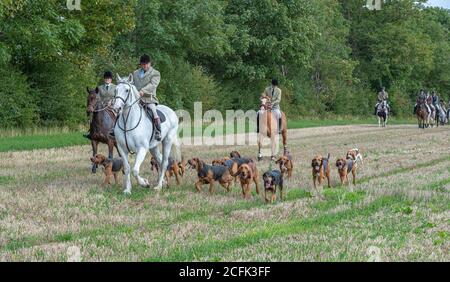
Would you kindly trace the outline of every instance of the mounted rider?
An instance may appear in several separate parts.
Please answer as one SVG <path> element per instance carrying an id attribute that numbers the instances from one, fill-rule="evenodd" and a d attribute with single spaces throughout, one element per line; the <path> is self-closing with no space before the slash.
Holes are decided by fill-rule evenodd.
<path id="1" fill-rule="evenodd" d="M 110 106 L 112 101 L 113 101 L 115 94 L 116 85 L 112 83 L 113 77 L 113 75 L 111 71 L 106 71 L 104 74 L 104 84 L 98 87 L 98 91 L 97 93 L 100 100 L 104 106 Z"/>
<path id="2" fill-rule="evenodd" d="M 422 104 L 424 104 L 426 107 L 428 115 L 429 113 L 430 115 L 431 111 L 429 107 L 426 102 L 427 96 L 426 92 L 422 89 L 421 89 L 418 96 L 416 100 L 416 103 L 414 107 L 414 113 L 415 115 L 417 111 L 417 107 Z"/>
<path id="3" fill-rule="evenodd" d="M 433 100 L 434 100 L 432 94 L 431 96 L 429 92 L 427 92 L 426 104 L 429 108 L 430 109 L 429 116 L 433 111 L 436 112 L 436 109 L 434 105 Z"/>
<path id="4" fill-rule="evenodd" d="M 437 95 L 436 91 L 433 91 L 432 94 L 432 103 L 436 110 L 440 111 L 440 105 L 441 105 L 440 101 L 440 97 Z"/>
<path id="5" fill-rule="evenodd" d="M 277 79 L 272 79 L 271 84 L 271 85 L 267 87 L 261 96 L 261 98 L 265 96 L 269 97 L 271 99 L 272 113 L 274 113 L 276 118 L 278 121 L 278 133 L 281 134 L 282 122 L 282 116 L 280 106 L 281 99 L 282 95 L 282 91 L 281 90 L 278 86 L 279 84 Z M 259 133 L 259 114 L 263 111 L 259 110 L 261 111 L 258 111 L 257 126 L 257 133 Z"/>
<path id="6" fill-rule="evenodd" d="M 108 107 L 112 105 L 111 104 L 114 98 L 115 94 L 116 85 L 112 83 L 113 79 L 113 75 L 111 71 L 105 71 L 103 76 L 104 82 L 104 84 L 97 87 L 96 90 L 97 97 L 104 107 Z M 90 131 L 89 133 L 82 135 L 86 138 L 91 139 Z M 113 110 L 111 112 L 115 114 Z"/>
<path id="7" fill-rule="evenodd" d="M 161 141 L 161 122 L 159 117 L 157 114 L 156 107 L 159 103 L 159 102 L 156 96 L 156 91 L 161 79 L 160 72 L 152 67 L 152 63 L 150 58 L 147 54 L 143 54 L 140 59 L 140 68 L 133 73 L 133 82 L 138 91 L 141 98 L 141 103 L 145 108 L 149 108 L 153 115 L 153 123 L 155 127 L 155 138 L 157 141 Z"/>
<path id="8" fill-rule="evenodd" d="M 385 91 L 385 87 L 382 87 L 381 91 L 378 94 L 377 98 L 377 102 L 375 106 L 375 115 L 377 115 L 378 106 L 384 101 L 386 101 L 386 105 L 389 112 L 390 112 L 390 107 L 388 103 L 387 105 L 387 101 L 389 97 L 388 93 Z"/>
<path id="9" fill-rule="evenodd" d="M 146 111 L 150 108 L 153 118 L 153 124 L 155 128 L 155 138 L 157 141 L 161 141 L 161 122 L 159 117 L 157 114 L 156 106 L 157 106 L 159 102 L 156 96 L 156 91 L 161 79 L 160 72 L 153 68 L 151 60 L 149 55 L 145 54 L 140 57 L 140 68 L 133 72 L 133 83 L 139 93 L 140 97 L 140 102 Z M 114 138 L 114 127 L 109 134 Z"/>

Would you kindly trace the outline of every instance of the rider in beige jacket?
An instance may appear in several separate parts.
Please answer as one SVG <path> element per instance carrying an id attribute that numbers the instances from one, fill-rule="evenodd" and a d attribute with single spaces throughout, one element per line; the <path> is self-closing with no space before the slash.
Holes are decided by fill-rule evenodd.
<path id="1" fill-rule="evenodd" d="M 139 93 L 142 102 L 146 107 L 150 108 L 153 114 L 153 122 L 156 128 L 155 133 L 155 139 L 160 142 L 161 138 L 161 122 L 159 117 L 157 114 L 156 107 L 159 102 L 156 96 L 156 91 L 161 79 L 160 72 L 153 68 L 149 55 L 143 55 L 140 59 L 140 64 L 141 68 L 137 70 L 133 73 L 133 82 Z"/>

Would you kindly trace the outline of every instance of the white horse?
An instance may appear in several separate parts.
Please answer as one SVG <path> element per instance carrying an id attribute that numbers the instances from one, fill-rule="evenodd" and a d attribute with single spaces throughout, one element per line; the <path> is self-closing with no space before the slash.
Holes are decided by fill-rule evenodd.
<path id="1" fill-rule="evenodd" d="M 381 102 L 380 102 L 377 108 L 377 114 L 379 127 L 384 126 L 382 127 L 386 127 L 388 119 L 389 114 L 389 110 L 387 106 L 387 101 L 385 100 Z"/>
<path id="2" fill-rule="evenodd" d="M 162 105 L 158 105 L 157 109 L 165 115 L 166 121 L 161 124 L 161 135 L 162 139 L 158 142 L 154 137 L 154 128 L 152 123 L 146 115 L 145 111 L 139 102 L 140 97 L 136 88 L 133 84 L 133 77 L 130 73 L 128 79 L 123 79 L 118 75 L 118 83 L 113 108 L 119 112 L 114 130 L 118 150 L 124 162 L 124 194 L 131 194 L 131 187 L 129 153 L 136 153 L 136 160 L 132 171 L 134 176 L 142 187 L 149 187 L 149 181 L 143 178 L 139 175 L 140 167 L 146 156 L 148 149 L 157 161 L 160 168 L 158 180 L 155 190 L 161 190 L 163 185 L 163 180 L 168 164 L 168 159 L 170 154 L 176 161 L 180 159 L 181 152 L 178 137 L 178 118 L 175 112 L 171 109 Z M 162 156 L 159 151 L 158 146 L 162 142 Z"/>

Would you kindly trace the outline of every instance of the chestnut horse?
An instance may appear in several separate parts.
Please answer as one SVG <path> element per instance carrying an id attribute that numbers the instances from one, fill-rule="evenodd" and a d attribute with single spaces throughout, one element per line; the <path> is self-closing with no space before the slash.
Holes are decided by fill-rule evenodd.
<path id="1" fill-rule="evenodd" d="M 116 145 L 115 139 L 111 138 L 108 133 L 114 127 L 116 118 L 114 112 L 107 105 L 103 105 L 98 97 L 98 88 L 91 90 L 87 88 L 88 95 L 87 100 L 87 107 L 86 112 L 88 116 L 92 114 L 92 118 L 90 124 L 90 135 L 91 143 L 93 151 L 93 156 L 97 155 L 98 147 L 98 143 L 103 143 L 108 145 L 109 155 L 108 153 L 109 158 L 113 159 L 113 150 Z M 93 163 L 92 169 L 92 173 L 96 173 L 97 165 Z"/>
<path id="2" fill-rule="evenodd" d="M 259 115 L 260 130 L 258 134 L 258 149 L 259 147 L 258 156 L 259 161 L 263 159 L 262 151 L 262 142 L 266 136 L 271 139 L 271 159 L 275 160 L 276 147 L 278 144 L 277 134 L 278 132 L 278 121 L 276 117 L 272 113 L 272 108 L 271 101 L 270 97 L 264 95 L 260 97 L 261 103 Z M 287 150 L 287 122 L 285 113 L 281 112 L 282 116 L 281 129 L 282 140 L 284 148 L 284 152 L 288 151 Z"/>

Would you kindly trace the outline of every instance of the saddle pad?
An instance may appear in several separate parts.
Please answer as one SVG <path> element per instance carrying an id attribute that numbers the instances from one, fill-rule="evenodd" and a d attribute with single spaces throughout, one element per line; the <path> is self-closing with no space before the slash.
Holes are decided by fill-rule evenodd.
<path id="1" fill-rule="evenodd" d="M 166 121 L 166 116 L 158 109 L 157 108 L 157 113 L 160 119 L 160 122 L 163 123 Z M 147 107 L 146 110 L 147 108 L 147 115 L 150 119 L 151 120 L 153 121 L 153 114 L 150 108 Z"/>

